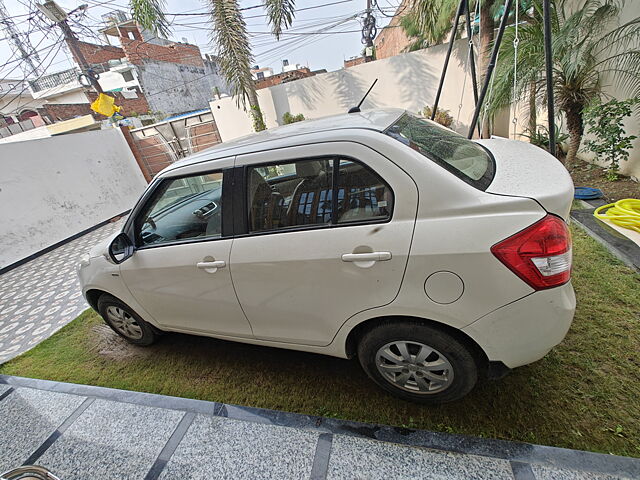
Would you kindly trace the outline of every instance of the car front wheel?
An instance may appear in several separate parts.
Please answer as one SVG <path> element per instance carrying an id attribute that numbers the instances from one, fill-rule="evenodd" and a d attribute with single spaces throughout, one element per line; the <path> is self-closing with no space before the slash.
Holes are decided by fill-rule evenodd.
<path id="1" fill-rule="evenodd" d="M 418 323 L 406 322 L 387 322 L 371 329 L 362 337 L 358 345 L 358 357 L 363 368 L 370 378 L 382 388 L 398 397 L 415 402 L 436 404 L 450 402 L 460 399 L 472 390 L 477 381 L 478 369 L 472 353 L 468 347 L 450 334 L 436 328 Z"/>
<path id="2" fill-rule="evenodd" d="M 116 298 L 107 294 L 103 294 L 98 301 L 98 311 L 105 321 L 116 333 L 124 338 L 129 342 L 136 345 L 145 346 L 150 345 L 156 341 L 157 335 L 152 326 L 143 320 L 128 306 Z"/>

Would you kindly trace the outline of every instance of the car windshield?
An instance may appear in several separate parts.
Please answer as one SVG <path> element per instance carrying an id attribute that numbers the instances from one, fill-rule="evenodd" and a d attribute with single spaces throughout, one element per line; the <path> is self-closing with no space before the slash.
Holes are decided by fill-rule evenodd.
<path id="1" fill-rule="evenodd" d="M 391 137 L 394 138 L 435 162 L 474 187 L 485 190 L 492 181 L 495 169 L 495 164 L 490 154 L 482 147 L 476 143 L 452 131 L 426 119 L 405 114 L 384 132 Z"/>

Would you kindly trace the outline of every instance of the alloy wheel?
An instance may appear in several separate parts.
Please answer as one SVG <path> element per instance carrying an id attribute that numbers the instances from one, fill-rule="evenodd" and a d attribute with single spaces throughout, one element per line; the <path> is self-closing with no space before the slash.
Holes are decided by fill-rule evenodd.
<path id="1" fill-rule="evenodd" d="M 454 376 L 453 367 L 447 358 L 439 351 L 422 343 L 410 341 L 394 341 L 383 346 L 376 352 L 376 367 L 382 376 L 396 387 L 412 393 L 428 395 L 443 391 L 452 384 Z"/>
<path id="2" fill-rule="evenodd" d="M 107 307 L 106 312 L 109 320 L 115 329 L 123 335 L 133 340 L 138 340 L 142 338 L 143 334 L 142 328 L 134 317 L 125 310 L 119 307 L 111 305 Z"/>

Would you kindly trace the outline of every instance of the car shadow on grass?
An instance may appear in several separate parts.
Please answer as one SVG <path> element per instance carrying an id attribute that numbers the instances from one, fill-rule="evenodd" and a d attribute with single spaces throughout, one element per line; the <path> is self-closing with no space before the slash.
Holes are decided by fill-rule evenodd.
<path id="1" fill-rule="evenodd" d="M 119 364 L 133 363 L 153 378 L 168 373 L 175 383 L 170 386 L 164 381 L 159 393 L 353 420 L 490 437 L 534 442 L 561 443 L 572 420 L 566 418 L 564 406 L 568 400 L 562 389 L 555 388 L 554 383 L 568 380 L 558 378 L 553 372 L 543 373 L 554 361 L 551 357 L 536 364 L 518 369 L 502 380 L 494 381 L 481 378 L 477 386 L 465 399 L 452 404 L 433 406 L 420 405 L 398 399 L 381 390 L 369 380 L 356 359 L 348 360 L 310 353 L 245 344 L 204 337 L 170 333 L 162 336 L 156 345 L 144 348 L 134 347 L 138 354 L 115 361 Z M 541 382 L 540 377 L 547 377 L 548 382 Z"/>

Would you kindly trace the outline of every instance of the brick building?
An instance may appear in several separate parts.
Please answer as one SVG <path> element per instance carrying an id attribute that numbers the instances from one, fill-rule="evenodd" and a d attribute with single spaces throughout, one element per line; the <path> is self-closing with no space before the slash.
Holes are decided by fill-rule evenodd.
<path id="1" fill-rule="evenodd" d="M 126 116 L 152 114 L 168 116 L 207 108 L 215 93 L 229 93 L 229 88 L 217 71 L 217 58 L 207 55 L 204 59 L 197 45 L 172 41 L 154 36 L 140 28 L 134 21 L 121 14 L 109 18 L 109 25 L 100 31 L 108 41 L 117 40 L 119 46 L 78 42 L 79 49 L 93 70 L 99 74 L 99 82 L 103 90 L 116 99 L 115 103 L 122 108 L 121 112 Z M 41 111 L 51 121 L 63 120 L 90 113 L 89 103 L 98 96 L 92 91 L 88 92 L 78 81 L 79 69 L 75 68 L 42 77 L 30 83 L 33 96 L 44 101 Z M 93 115 L 98 118 L 105 119 L 99 115 Z"/>
<path id="2" fill-rule="evenodd" d="M 307 67 L 298 67 L 294 69 L 280 73 L 271 75 L 255 81 L 256 85 L 256 89 L 260 89 L 269 87 L 316 75 Z"/>
<path id="3" fill-rule="evenodd" d="M 365 63 L 365 61 L 366 61 L 364 56 L 356 56 L 343 61 L 344 67 L 344 68 L 348 68 Z"/>
<path id="4" fill-rule="evenodd" d="M 383 28 L 374 41 L 375 51 L 375 56 L 377 60 L 383 59 L 403 53 L 411 41 L 400 24 L 401 20 L 411 9 L 412 0 L 402 0 L 389 24 Z"/>

